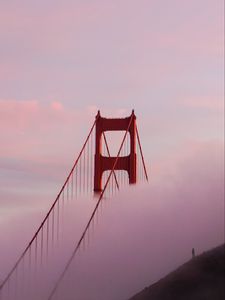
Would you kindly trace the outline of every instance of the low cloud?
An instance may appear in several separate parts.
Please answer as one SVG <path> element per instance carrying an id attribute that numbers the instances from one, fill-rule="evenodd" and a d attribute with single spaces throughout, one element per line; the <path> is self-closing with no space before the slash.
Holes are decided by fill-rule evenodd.
<path id="1" fill-rule="evenodd" d="M 47 102 L 44 104 L 36 100 L 28 100 L 24 101 L 8 100 L 0 99 L 0 134 L 1 138 L 0 159 L 0 175 L 2 174 L 4 178 L 3 185 L 7 185 L 7 179 L 9 175 L 12 178 L 23 177 L 27 177 L 35 179 L 47 178 L 55 180 L 63 180 L 79 152 L 90 129 L 94 121 L 98 108 L 95 104 L 79 109 L 72 108 L 64 105 L 58 100 Z M 127 111 L 121 108 L 117 109 L 105 109 L 101 110 L 102 116 L 110 116 L 123 117 L 128 115 Z"/>
<path id="2" fill-rule="evenodd" d="M 196 109 L 196 108 L 201 110 L 203 109 L 208 110 L 214 112 L 219 112 L 223 113 L 224 111 L 224 103 L 222 98 L 214 97 L 207 97 L 209 96 L 201 97 L 203 96 L 197 97 L 198 96 L 194 97 L 193 96 L 191 97 L 181 99 L 180 103 L 186 106 L 187 107 Z"/>

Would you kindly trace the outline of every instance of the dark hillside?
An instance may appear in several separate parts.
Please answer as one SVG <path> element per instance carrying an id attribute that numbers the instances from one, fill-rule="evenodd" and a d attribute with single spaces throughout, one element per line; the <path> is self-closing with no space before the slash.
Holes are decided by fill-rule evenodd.
<path id="1" fill-rule="evenodd" d="M 130 300 L 224 300 L 225 298 L 224 290 L 225 278 L 225 274 L 224 253 L 225 245 L 223 245 L 197 256 L 151 286 L 147 287 L 142 291 L 131 298 Z"/>

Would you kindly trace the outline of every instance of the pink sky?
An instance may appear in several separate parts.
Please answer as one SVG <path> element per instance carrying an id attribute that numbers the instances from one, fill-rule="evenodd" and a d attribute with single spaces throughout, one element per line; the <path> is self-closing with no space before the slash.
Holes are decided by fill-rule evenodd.
<path id="1" fill-rule="evenodd" d="M 224 77 L 223 68 L 224 55 L 223 39 L 223 26 L 224 13 L 222 0 L 161 1 L 94 1 L 90 2 L 74 1 L 53 2 L 49 0 L 36 3 L 24 0 L 11 2 L 5 1 L 0 3 L 0 131 L 1 141 L 0 158 L 1 176 L 5 177 L 4 172 L 8 162 L 11 166 L 30 161 L 34 166 L 41 162 L 52 165 L 62 163 L 62 169 L 70 165 L 73 158 L 79 150 L 98 109 L 109 116 L 119 115 L 127 116 L 133 107 L 137 115 L 144 149 L 148 164 L 154 164 L 181 148 L 190 146 L 196 142 L 223 141 L 223 81 Z"/>

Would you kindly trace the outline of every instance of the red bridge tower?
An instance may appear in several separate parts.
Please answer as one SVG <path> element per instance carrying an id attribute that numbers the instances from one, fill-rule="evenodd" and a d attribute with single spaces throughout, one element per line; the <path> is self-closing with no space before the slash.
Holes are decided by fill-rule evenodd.
<path id="1" fill-rule="evenodd" d="M 96 116 L 96 141 L 95 152 L 94 175 L 94 191 L 98 192 L 102 190 L 102 178 L 103 172 L 108 170 L 112 170 L 116 159 L 116 157 L 107 157 L 102 155 L 102 136 L 103 132 L 108 131 L 120 131 L 128 129 L 130 136 L 130 155 L 122 157 L 118 157 L 117 164 L 116 162 L 115 170 L 123 170 L 127 171 L 129 178 L 129 183 L 132 184 L 136 183 L 137 162 L 136 153 L 136 117 L 133 110 L 131 116 L 124 118 L 115 118 L 111 119 L 101 117 L 99 110 Z"/>

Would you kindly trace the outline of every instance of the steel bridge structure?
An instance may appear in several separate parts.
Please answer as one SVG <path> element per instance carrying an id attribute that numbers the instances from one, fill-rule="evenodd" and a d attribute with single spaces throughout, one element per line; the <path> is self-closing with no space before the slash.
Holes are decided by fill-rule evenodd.
<path id="1" fill-rule="evenodd" d="M 100 205 L 106 196 L 111 197 L 120 190 L 121 187 L 126 184 L 135 184 L 141 181 L 148 181 L 148 177 L 141 145 L 136 116 L 133 110 L 129 117 L 123 118 L 104 118 L 101 115 L 99 110 L 78 156 L 75 160 L 73 165 L 66 179 L 51 206 L 36 231 L 11 269 L 5 277 L 0 283 L 0 300 L 39 299 L 32 296 L 30 289 L 26 289 L 26 285 L 31 285 L 31 274 L 41 274 L 40 270 L 42 265 L 47 263 L 47 259 L 50 248 L 54 246 L 54 240 L 58 237 L 60 229 L 60 215 L 63 214 L 63 208 L 67 199 L 72 198 L 78 198 L 85 194 L 92 198 L 95 195 L 96 200 L 95 205 L 77 241 L 71 254 L 66 263 L 55 278 L 51 288 L 46 295 L 46 300 L 57 299 L 57 291 L 70 265 L 85 242 L 98 211 Z M 116 156 L 111 156 L 106 131 L 123 131 L 124 133 Z M 44 300 L 42 296 L 39 300 Z M 33 281 L 38 282 L 37 278 Z M 35 290 L 35 284 L 33 284 Z"/>

